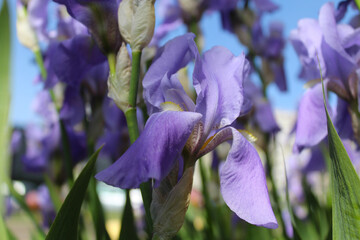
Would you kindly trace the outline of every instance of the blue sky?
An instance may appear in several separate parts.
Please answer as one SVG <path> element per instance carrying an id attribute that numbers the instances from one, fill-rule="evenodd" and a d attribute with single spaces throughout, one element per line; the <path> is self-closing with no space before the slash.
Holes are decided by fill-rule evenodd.
<path id="1" fill-rule="evenodd" d="M 10 0 L 12 23 L 12 96 L 10 120 L 13 125 L 23 125 L 33 121 L 38 122 L 39 118 L 33 113 L 31 107 L 32 101 L 41 89 L 40 85 L 34 85 L 34 80 L 38 73 L 38 69 L 35 65 L 32 52 L 21 45 L 16 38 L 15 25 L 15 0 Z M 269 96 L 275 109 L 295 110 L 299 100 L 304 90 L 303 84 L 297 77 L 300 66 L 298 59 L 291 45 L 287 43 L 285 51 L 285 69 L 287 77 L 289 89 L 288 93 L 280 93 L 273 84 L 269 90 Z M 274 20 L 284 22 L 284 34 L 287 39 L 291 30 L 296 28 L 298 20 L 302 18 L 317 18 L 320 7 L 328 1 L 322 0 L 296 0 L 286 1 L 274 0 L 272 1 L 280 5 L 280 9 L 272 14 L 267 15 L 264 22 L 265 26 L 268 26 L 269 22 Z M 244 49 L 240 44 L 235 36 L 222 30 L 220 20 L 220 16 L 216 13 L 206 14 L 202 20 L 201 25 L 205 38 L 205 50 L 217 45 L 221 45 L 227 47 L 236 55 L 241 54 Z M 335 4 L 339 2 L 335 0 Z"/>

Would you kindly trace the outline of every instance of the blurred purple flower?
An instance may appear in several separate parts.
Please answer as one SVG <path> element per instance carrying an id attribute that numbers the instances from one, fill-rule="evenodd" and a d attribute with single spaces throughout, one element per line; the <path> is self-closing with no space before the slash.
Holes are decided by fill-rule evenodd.
<path id="1" fill-rule="evenodd" d="M 88 71 L 93 67 L 106 61 L 105 55 L 102 55 L 99 49 L 94 43 L 90 37 L 86 35 L 78 35 L 73 38 L 60 42 L 54 42 L 49 46 L 48 55 L 50 63 L 50 67 L 54 72 L 59 80 L 75 87 L 78 87 Z"/>
<path id="2" fill-rule="evenodd" d="M 360 51 L 358 40 L 360 37 L 360 33 L 359 29 L 354 29 L 349 25 L 337 23 L 336 12 L 332 3 L 327 3 L 321 7 L 319 15 L 319 20 L 309 19 L 301 19 L 298 24 L 298 29 L 292 31 L 290 39 L 294 47 L 300 58 L 302 65 L 300 76 L 307 80 L 312 80 L 320 78 L 319 70 L 317 60 L 318 55 L 326 85 L 327 90 L 335 92 L 338 96 L 338 101 L 336 112 L 333 113 L 335 125 L 341 137 L 345 139 L 354 139 L 354 134 L 357 130 L 352 128 L 354 125 L 351 118 L 351 104 L 358 101 L 359 97 L 357 94 L 359 88 L 358 65 L 360 58 Z M 317 83 L 305 93 L 300 103 L 298 119 L 296 129 L 296 137 L 294 151 L 300 151 L 305 147 L 310 147 L 314 146 L 327 136 L 326 117 L 323 104 L 321 84 Z M 342 2 L 339 6 L 339 12 L 344 7 Z"/>
<path id="3" fill-rule="evenodd" d="M 264 97 L 262 93 L 260 88 L 253 83 L 250 79 L 249 79 L 244 82 L 244 89 L 246 98 L 251 100 L 250 102 L 254 109 L 255 118 L 254 119 L 263 132 L 271 133 L 275 133 L 279 131 L 280 129 L 277 123 L 273 114 L 272 108 L 270 104 Z"/>
<path id="4" fill-rule="evenodd" d="M 97 174 L 97 179 L 114 186 L 124 188 L 133 188 L 150 179 L 155 179 L 157 184 L 168 175 L 183 152 L 185 166 L 193 166 L 198 158 L 211 151 L 222 142 L 232 139 L 232 145 L 226 161 L 220 171 L 220 182 L 222 194 L 227 205 L 241 218 L 253 224 L 276 229 L 277 223 L 270 204 L 263 167 L 256 150 L 239 131 L 229 126 L 240 114 L 243 101 L 243 80 L 247 78 L 251 68 L 244 55 L 236 57 L 226 49 L 221 47 L 215 47 L 208 51 L 201 58 L 194 42 L 194 34 L 186 34 L 168 42 L 154 61 L 143 80 L 144 98 L 147 104 L 150 117 L 140 137 L 130 147 L 113 165 Z M 176 72 L 187 64 L 195 57 L 195 66 L 193 74 L 194 86 L 198 96 L 195 104 L 185 92 L 176 76 Z"/>
<path id="5" fill-rule="evenodd" d="M 118 27 L 118 21 L 117 12 L 120 0 L 52 0 L 58 3 L 65 5 L 69 14 L 74 18 L 86 26 L 94 39 L 96 43 L 102 51 L 106 54 L 113 53 L 117 53 L 118 50 L 121 44 L 121 38 L 120 33 Z"/>

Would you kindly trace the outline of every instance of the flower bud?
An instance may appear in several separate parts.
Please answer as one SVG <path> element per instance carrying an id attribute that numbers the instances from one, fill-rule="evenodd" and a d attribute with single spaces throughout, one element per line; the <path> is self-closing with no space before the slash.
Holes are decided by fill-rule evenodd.
<path id="1" fill-rule="evenodd" d="M 193 179 L 194 167 L 190 167 L 186 169 L 181 179 L 177 182 L 178 165 L 177 167 L 176 165 L 169 175 L 161 182 L 159 187 L 153 190 L 153 198 L 150 209 L 153 220 L 154 228 L 154 239 L 170 239 L 175 236 L 183 224 L 190 200 L 190 195 L 192 187 Z"/>
<path id="2" fill-rule="evenodd" d="M 139 51 L 149 44 L 153 36 L 155 24 L 155 19 L 154 0 L 124 0 L 119 4 L 118 16 L 120 33 L 125 41 L 130 44 L 133 51 Z"/>
<path id="3" fill-rule="evenodd" d="M 116 71 L 115 75 L 110 73 L 108 81 L 108 87 L 109 91 L 108 96 L 113 99 L 116 104 L 122 111 L 126 112 L 129 107 L 129 94 L 131 74 L 131 62 L 128 51 L 124 43 L 123 43 L 119 51 L 117 56 L 116 67 Z"/>
<path id="4" fill-rule="evenodd" d="M 25 7 L 22 4 L 18 3 L 17 6 L 17 18 L 16 25 L 17 35 L 20 43 L 24 45 L 26 47 L 35 52 L 35 51 L 39 50 L 39 48 L 35 32 L 33 28 L 31 27 Z"/>

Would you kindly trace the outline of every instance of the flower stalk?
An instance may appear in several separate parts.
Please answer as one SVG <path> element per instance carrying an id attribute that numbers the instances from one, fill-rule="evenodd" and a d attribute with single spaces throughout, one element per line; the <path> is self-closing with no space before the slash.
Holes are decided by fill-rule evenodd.
<path id="1" fill-rule="evenodd" d="M 61 135 L 61 140 L 63 147 L 63 154 L 65 161 L 65 170 L 67 175 L 68 181 L 70 187 L 74 184 L 74 179 L 72 169 L 72 163 L 70 145 L 69 138 L 67 134 L 64 122 L 59 118 L 59 122 Z M 35 59 L 39 68 L 40 68 L 41 78 L 42 76 L 43 81 L 45 81 L 47 77 L 47 71 L 44 65 L 43 57 L 40 50 L 39 49 L 34 51 Z M 59 116 L 60 111 L 60 107 L 58 106 L 56 102 L 55 95 L 52 89 L 49 89 L 49 93 L 56 109 L 56 111 Z"/>
<path id="2" fill-rule="evenodd" d="M 128 127 L 131 144 L 135 142 L 135 141 L 139 136 L 139 131 L 137 118 L 136 111 L 136 104 L 140 71 L 141 55 L 142 51 L 132 51 L 132 65 L 130 85 L 129 100 L 129 109 L 125 113 L 127 123 Z M 146 182 L 142 184 L 141 183 L 140 188 L 143 200 L 145 210 L 147 227 L 149 233 L 152 234 L 152 226 L 153 228 L 152 220 L 150 212 L 151 196 L 151 182 Z"/>

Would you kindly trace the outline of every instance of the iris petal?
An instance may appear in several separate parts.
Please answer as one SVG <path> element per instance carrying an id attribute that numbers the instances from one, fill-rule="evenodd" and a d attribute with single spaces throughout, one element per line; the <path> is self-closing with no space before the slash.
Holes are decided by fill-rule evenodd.
<path id="1" fill-rule="evenodd" d="M 180 154 L 195 125 L 201 118 L 200 114 L 192 112 L 165 111 L 151 115 L 146 125 L 144 130 L 140 136 L 131 146 L 113 165 L 97 174 L 95 178 L 110 185 L 122 188 L 137 188 L 141 183 L 150 179 L 154 179 L 160 182 L 169 173 Z"/>

